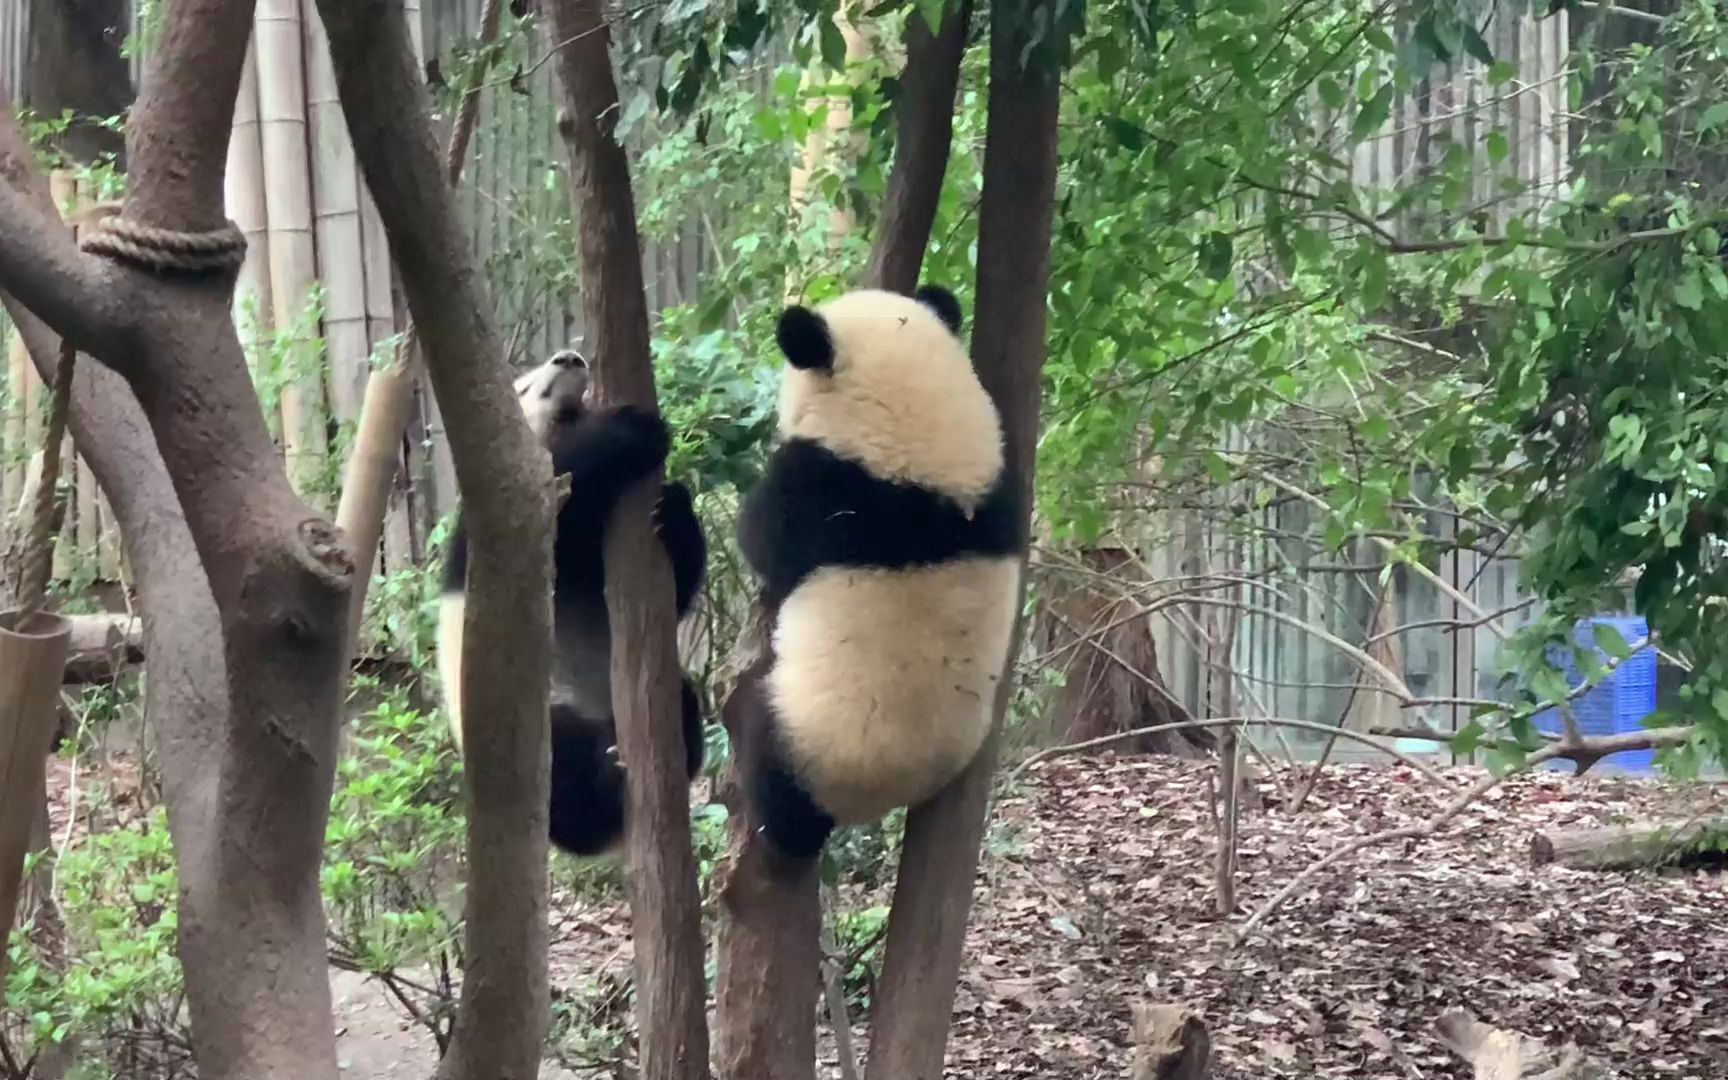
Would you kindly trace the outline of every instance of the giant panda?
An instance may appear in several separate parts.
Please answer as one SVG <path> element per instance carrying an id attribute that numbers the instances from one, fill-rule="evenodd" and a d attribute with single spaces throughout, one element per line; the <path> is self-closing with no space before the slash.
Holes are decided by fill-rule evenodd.
<path id="1" fill-rule="evenodd" d="M 777 341 L 786 361 L 778 409 L 779 444 L 741 510 L 738 541 L 775 617 L 770 665 L 762 677 L 763 709 L 743 710 L 735 741 L 755 819 L 778 851 L 795 860 L 816 857 L 835 825 L 865 823 L 930 798 L 971 762 L 988 732 L 998 686 L 1006 669 L 1026 540 L 1020 482 L 1005 455 L 1001 420 L 959 340 L 961 309 L 949 291 L 927 284 L 912 297 L 876 290 L 854 291 L 813 309 L 792 305 L 778 318 Z"/>
<path id="2" fill-rule="evenodd" d="M 555 522 L 553 603 L 554 629 L 550 706 L 551 750 L 550 839 L 558 848 L 583 857 L 614 852 L 624 831 L 624 772 L 617 757 L 610 679 L 610 625 L 604 594 L 603 544 L 612 511 L 624 493 L 663 464 L 671 441 L 665 422 L 653 411 L 631 406 L 595 410 L 588 405 L 589 371 L 584 357 L 566 349 L 517 379 L 514 388 L 532 430 L 551 455 L 555 475 L 570 474 L 570 492 Z M 447 552 L 439 614 L 438 666 L 451 733 L 460 753 L 463 737 L 461 707 L 464 598 L 469 545 L 459 509 Z M 707 545 L 688 490 L 679 483 L 665 483 L 654 514 L 654 526 L 672 565 L 677 617 L 687 614 L 703 580 Z M 700 704 L 688 677 L 681 677 L 682 726 L 688 777 L 693 780 L 703 764 L 704 748 Z M 484 718 L 478 718 L 473 735 L 484 737 Z"/>

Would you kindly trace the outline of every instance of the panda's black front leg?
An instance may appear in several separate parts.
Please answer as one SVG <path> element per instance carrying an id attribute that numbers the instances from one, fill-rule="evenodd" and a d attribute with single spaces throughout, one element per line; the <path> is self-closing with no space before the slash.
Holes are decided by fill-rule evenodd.
<path id="1" fill-rule="evenodd" d="M 558 440 L 552 450 L 554 475 L 570 474 L 570 494 L 563 511 L 565 522 L 578 522 L 602 532 L 611 511 L 623 494 L 662 465 L 670 449 L 670 433 L 662 417 L 652 410 L 636 406 L 623 406 L 588 416 L 573 431 Z"/>
<path id="2" fill-rule="evenodd" d="M 666 483 L 654 512 L 654 524 L 670 563 L 674 579 L 676 612 L 681 620 L 693 603 L 704 578 L 707 552 L 705 538 L 700 522 L 695 513 L 690 492 L 682 483 Z"/>

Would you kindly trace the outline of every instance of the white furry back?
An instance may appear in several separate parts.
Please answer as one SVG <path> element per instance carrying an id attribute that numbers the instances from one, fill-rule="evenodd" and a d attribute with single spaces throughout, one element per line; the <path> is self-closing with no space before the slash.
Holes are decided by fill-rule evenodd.
<path id="1" fill-rule="evenodd" d="M 782 722 L 786 748 L 807 792 L 842 825 L 873 821 L 895 808 L 927 800 L 972 760 L 988 731 L 998 685 L 1005 669 L 1018 592 L 1018 558 L 976 558 L 912 570 L 825 568 L 799 584 L 779 611 L 774 637 L 777 660 L 768 677 L 768 691 Z"/>

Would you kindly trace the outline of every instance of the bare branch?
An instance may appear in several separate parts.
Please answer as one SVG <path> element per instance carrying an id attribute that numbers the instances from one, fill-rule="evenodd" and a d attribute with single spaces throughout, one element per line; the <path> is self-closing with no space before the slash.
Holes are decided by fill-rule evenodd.
<path id="1" fill-rule="evenodd" d="M 962 0 L 947 11 L 939 33 L 933 33 L 920 11 L 908 19 L 905 34 L 907 60 L 901 75 L 901 90 L 895 103 L 896 119 L 895 157 L 865 278 L 879 287 L 907 294 L 915 290 L 938 205 L 943 179 L 951 151 L 954 105 L 960 66 L 971 22 L 972 0 Z"/>
<path id="2" fill-rule="evenodd" d="M 994 0 L 991 15 L 990 84 L 979 220 L 977 304 L 971 350 L 982 381 L 1001 411 L 1007 460 L 1021 486 L 1023 507 L 1030 508 L 1042 387 L 1041 373 L 1047 354 L 1047 313 L 1055 189 L 1060 81 L 1043 57 L 1028 57 L 1034 0 Z M 996 724 L 973 763 L 939 795 L 908 813 L 905 840 L 895 888 L 867 1072 L 868 1080 L 891 1080 L 940 1075 L 952 1009 L 1003 716 L 1014 680 L 1003 678 L 996 703 Z M 1008 658 L 1018 654 L 1023 628 L 1017 618 Z"/>
<path id="3" fill-rule="evenodd" d="M 608 527 L 604 551 L 606 604 L 610 619 L 613 712 L 621 755 L 626 762 L 626 845 L 636 967 L 636 997 L 643 1080 L 699 1080 L 707 1076 L 709 1059 L 700 896 L 689 822 L 688 782 L 684 761 L 672 578 L 664 547 L 656 542 L 649 518 L 663 478 L 657 474 L 621 501 Z M 598 361 L 596 387 L 602 402 L 654 408 L 656 403 L 640 246 L 628 158 L 614 135 L 619 103 L 601 0 L 547 0 L 551 33 L 574 43 L 559 51 L 556 65 L 565 98 L 559 125 L 570 159 L 572 191 L 580 220 L 578 243 L 586 320 Z"/>
<path id="4" fill-rule="evenodd" d="M 479 279 L 428 118 L 429 102 L 418 74 L 402 5 L 390 0 L 319 0 L 341 101 L 364 177 L 376 200 L 450 438 L 470 543 L 465 640 L 487 643 L 486 655 L 465 665 L 463 713 L 488 715 L 487 738 L 465 740 L 465 787 L 469 798 L 467 955 L 469 959 L 451 1049 L 440 1065 L 440 1076 L 536 1075 L 547 1017 L 548 671 L 551 635 L 549 538 L 555 501 L 546 452 L 533 441 L 501 361 L 504 351 L 477 284 Z"/>
<path id="5" fill-rule="evenodd" d="M 1367 848 L 1403 840 L 1423 840 L 1434 836 L 1474 801 L 1509 777 L 1529 770 L 1546 761 L 1557 759 L 1583 762 L 1630 750 L 1645 750 L 1684 745 L 1694 734 L 1692 727 L 1662 729 L 1589 738 L 1581 745 L 1568 746 L 1553 743 L 1527 756 L 1518 768 L 1501 775 L 1489 774 L 1463 792 L 1426 823 L 1367 835 L 1342 845 L 1315 862 L 1294 878 L 1243 923 L 1234 935 L 1239 941 L 1292 896 L 1307 886 L 1325 869 Z"/>
<path id="6" fill-rule="evenodd" d="M 11 103 L 0 97 L 0 287 L 83 350 L 117 353 L 128 327 L 129 292 L 106 262 L 80 254 L 49 200 L 32 195 L 30 177 L 37 174 L 33 153 L 17 124 Z"/>

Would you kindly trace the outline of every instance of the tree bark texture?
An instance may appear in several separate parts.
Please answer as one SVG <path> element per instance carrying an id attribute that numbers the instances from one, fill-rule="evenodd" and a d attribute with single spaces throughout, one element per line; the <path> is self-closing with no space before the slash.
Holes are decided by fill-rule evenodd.
<path id="1" fill-rule="evenodd" d="M 605 539 L 606 597 L 611 624 L 611 685 L 619 750 L 627 767 L 626 848 L 633 931 L 641 1076 L 646 1080 L 696 1080 L 709 1074 L 705 971 L 699 891 L 689 823 L 689 790 L 684 765 L 671 567 L 652 530 L 650 516 L 661 478 L 657 476 L 622 499 Z M 544 0 L 551 40 L 559 43 L 556 64 L 564 99 L 559 125 L 571 165 L 586 324 L 593 342 L 597 396 L 603 405 L 633 404 L 654 409 L 656 402 L 640 247 L 627 154 L 612 132 L 620 109 L 601 0 Z"/>
<path id="2" fill-rule="evenodd" d="M 729 810 L 727 855 L 718 890 L 723 912 L 719 941 L 716 998 L 716 1054 L 721 1080 L 813 1080 L 815 1073 L 815 1003 L 819 984 L 821 914 L 818 863 L 789 864 L 758 829 L 742 789 L 736 758 L 728 764 L 723 794 Z M 772 629 L 775 613 L 759 601 L 733 654 L 740 671 L 722 712 L 728 732 L 755 730 L 747 718 L 765 707 L 762 681 L 773 662 Z"/>
<path id="3" fill-rule="evenodd" d="M 486 716 L 487 738 L 464 741 L 469 813 L 466 967 L 451 1050 L 439 1066 L 439 1077 L 525 1080 L 537 1074 L 548 1017 L 546 954 L 548 865 L 548 665 L 551 643 L 551 533 L 554 499 L 548 455 L 532 439 L 504 367 L 502 343 L 492 322 L 428 119 L 429 101 L 420 79 L 402 6 L 391 0 L 319 0 L 341 100 L 364 178 L 375 198 L 449 436 L 471 547 L 467 585 L 463 714 Z"/>
<path id="4" fill-rule="evenodd" d="M 133 94 L 128 60 L 120 52 L 130 24 L 128 0 L 28 0 L 30 13 L 23 102 L 41 116 L 56 117 L 69 109 L 79 118 L 64 134 L 54 140 L 55 149 L 75 160 L 89 162 L 106 153 L 123 154 L 123 140 L 118 132 L 90 121 L 120 114 L 132 102 Z"/>
<path id="5" fill-rule="evenodd" d="M 900 97 L 896 104 L 896 128 L 894 161 L 885 194 L 883 210 L 864 278 L 875 286 L 909 295 L 915 290 L 939 203 L 943 180 L 952 148 L 953 113 L 960 67 L 971 24 L 972 0 L 962 0 L 946 14 L 939 33 L 932 33 L 920 10 L 908 18 L 905 36 L 907 59 L 900 77 Z"/>
<path id="6" fill-rule="evenodd" d="M 1052 745 L 1076 743 L 1136 729 L 1191 720 L 1188 710 L 1172 695 L 1162 674 L 1151 624 L 1132 597 L 1097 584 L 1130 562 L 1130 553 L 1118 547 L 1081 549 L 1077 558 L 1092 575 L 1067 580 L 1060 574 L 1048 574 L 1034 631 L 1036 648 L 1056 659 L 1065 681 L 1049 710 L 1047 724 Z M 1203 757 L 1215 750 L 1217 738 L 1207 729 L 1156 732 L 1116 746 L 1122 752 L 1167 754 L 1189 759 Z"/>
<path id="7" fill-rule="evenodd" d="M 158 723 L 181 884 L 180 938 L 201 1076 L 315 1077 L 335 1075 L 319 873 L 346 670 L 341 614 L 353 566 L 333 529 L 294 495 L 268 434 L 229 315 L 232 274 L 163 277 L 79 252 L 29 176 L 28 153 L 9 126 L 7 184 L 0 187 L 0 284 L 25 308 L 126 379 L 160 457 L 139 454 L 135 413 L 118 404 L 126 395 L 87 364 L 78 371 L 74 432 L 111 497 L 138 578 L 154 665 L 147 713 Z M 203 231 L 221 225 L 225 142 L 253 10 L 245 0 L 184 0 L 163 12 L 130 128 L 128 221 L 174 231 Z M 114 403 L 104 423 L 90 425 L 92 393 Z M 44 363 L 42 328 L 25 327 L 37 364 Z M 153 498 L 144 505 L 118 476 L 129 471 Z M 178 542 L 187 534 L 198 556 L 190 567 Z M 207 580 L 215 605 L 211 621 L 201 585 Z M 159 487 L 158 459 L 173 487 Z"/>
<path id="8" fill-rule="evenodd" d="M 979 225 L 977 301 L 971 351 L 982 381 L 1002 414 L 1007 457 L 1020 479 L 1025 506 L 1030 510 L 1046 345 L 1050 244 L 1055 202 L 1059 71 L 1023 63 L 1034 0 L 994 0 L 991 17 L 990 89 Z M 1015 680 L 1004 678 L 997 698 L 995 727 L 972 765 L 935 798 L 910 811 L 891 913 L 867 1074 L 869 1080 L 939 1080 L 942 1068 L 1002 720 Z M 1022 627 L 1017 619 L 1008 658 L 1018 653 Z"/>
<path id="9" fill-rule="evenodd" d="M 719 889 L 724 917 L 719 932 L 715 1042 L 720 1076 L 729 1080 L 805 1080 L 815 1076 L 815 1007 L 819 984 L 821 914 L 816 867 L 789 868 L 757 829 L 745 799 L 737 796 L 738 775 L 729 763 L 726 783 L 730 813 L 728 854 Z M 883 212 L 865 279 L 869 285 L 909 294 L 916 289 L 950 154 L 954 100 L 971 12 L 970 0 L 946 17 L 941 35 L 931 35 L 919 16 L 909 22 L 896 149 Z M 722 710 L 727 729 L 737 731 L 749 711 L 763 708 L 761 680 L 772 664 L 772 630 L 775 614 L 757 602 L 745 639 L 733 649 L 738 678 Z"/>

